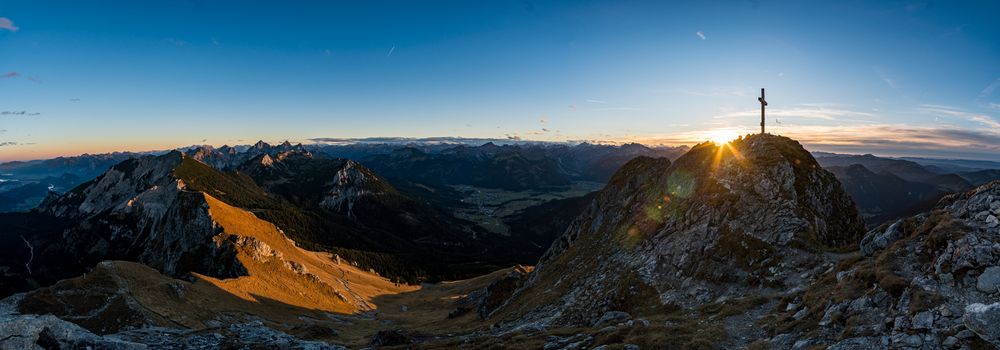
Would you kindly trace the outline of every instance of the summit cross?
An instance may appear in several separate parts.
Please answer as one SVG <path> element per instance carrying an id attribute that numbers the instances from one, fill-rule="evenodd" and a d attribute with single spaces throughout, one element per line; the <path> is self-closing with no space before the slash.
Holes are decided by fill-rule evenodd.
<path id="1" fill-rule="evenodd" d="M 765 92 L 764 88 L 761 88 L 761 95 L 758 99 L 761 105 L 761 120 L 760 124 L 761 128 L 761 134 L 765 133 L 765 108 L 767 105 L 767 103 L 765 99 Z"/>

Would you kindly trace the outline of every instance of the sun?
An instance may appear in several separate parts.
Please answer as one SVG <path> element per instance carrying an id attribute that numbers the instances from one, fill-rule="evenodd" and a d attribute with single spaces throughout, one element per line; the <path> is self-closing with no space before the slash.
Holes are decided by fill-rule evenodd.
<path id="1" fill-rule="evenodd" d="M 737 131 L 729 129 L 719 129 L 715 130 L 708 131 L 708 136 L 711 140 L 713 142 L 720 145 L 725 144 L 739 137 L 739 133 Z"/>

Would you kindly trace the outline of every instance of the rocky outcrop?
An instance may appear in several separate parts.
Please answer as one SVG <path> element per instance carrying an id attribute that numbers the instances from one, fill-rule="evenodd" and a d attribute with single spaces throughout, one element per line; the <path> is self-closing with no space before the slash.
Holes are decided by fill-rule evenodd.
<path id="1" fill-rule="evenodd" d="M 381 181 L 369 170 L 362 167 L 354 161 L 346 160 L 327 185 L 328 189 L 320 203 L 321 207 L 338 212 L 343 213 L 349 217 L 355 217 L 354 206 L 356 202 L 364 200 L 372 200 L 364 197 L 376 197 L 391 195 L 391 188 L 377 183 Z"/>
<path id="2" fill-rule="evenodd" d="M 640 316 L 676 308 L 691 309 L 727 300 L 737 300 L 802 285 L 833 265 L 829 258 L 814 252 L 858 245 L 864 228 L 854 204 L 833 176 L 818 166 L 813 158 L 796 141 L 773 135 L 755 135 L 724 145 L 700 144 L 672 163 L 664 159 L 636 158 L 620 169 L 597 197 L 543 257 L 525 285 L 516 292 L 505 307 L 493 317 L 513 328 L 590 325 L 611 310 Z"/>
<path id="3" fill-rule="evenodd" d="M 903 237 L 902 227 L 903 221 L 900 220 L 888 226 L 884 231 L 873 231 L 869 234 L 865 236 L 861 243 L 860 248 L 861 253 L 866 256 L 870 256 L 876 252 L 884 249 L 897 240 Z"/>
<path id="4" fill-rule="evenodd" d="M 34 244 L 72 256 L 86 268 L 100 261 L 110 259 L 140 261 L 169 275 L 181 276 L 191 271 L 219 277 L 230 277 L 244 274 L 244 269 L 234 259 L 232 242 L 214 239 L 221 231 L 208 213 L 206 201 L 202 193 L 189 190 L 184 180 L 176 174 L 178 169 L 198 161 L 176 151 L 160 156 L 150 156 L 128 160 L 111 168 L 104 174 L 57 199 L 50 200 L 38 208 L 39 212 L 75 222 L 57 241 L 39 242 Z"/>
<path id="5" fill-rule="evenodd" d="M 987 348 L 1000 345 L 1000 304 L 996 303 L 1000 254 L 1000 231 L 990 218 L 1000 214 L 1000 182 L 994 182 L 964 193 L 952 195 L 942 199 L 932 211 L 903 219 L 868 232 L 860 247 L 860 254 L 850 255 L 800 291 L 791 290 L 784 299 L 799 306 L 780 310 L 766 319 L 773 333 L 769 344 L 782 349 L 789 339 L 806 344 L 840 346 L 850 339 L 854 342 L 865 342 L 891 348 Z"/>
<path id="6" fill-rule="evenodd" d="M 260 348 L 339 350 L 347 348 L 322 342 L 304 340 L 266 326 L 262 321 L 239 322 L 228 324 L 219 323 L 212 327 L 198 330 L 152 326 L 125 330 L 98 335 L 74 323 L 69 322 L 53 315 L 22 314 L 13 310 L 20 298 L 16 296 L 0 301 L 0 348 L 7 349 L 93 349 L 126 350 L 155 348 L 159 349 Z"/>

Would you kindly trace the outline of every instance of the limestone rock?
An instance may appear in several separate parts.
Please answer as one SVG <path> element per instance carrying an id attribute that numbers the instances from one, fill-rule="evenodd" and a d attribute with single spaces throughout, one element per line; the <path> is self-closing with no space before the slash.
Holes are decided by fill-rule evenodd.
<path id="1" fill-rule="evenodd" d="M 975 303 L 967 306 L 965 314 L 963 318 L 965 326 L 974 332 L 981 338 L 997 346 L 1000 346 L 1000 303 L 984 304 Z"/>

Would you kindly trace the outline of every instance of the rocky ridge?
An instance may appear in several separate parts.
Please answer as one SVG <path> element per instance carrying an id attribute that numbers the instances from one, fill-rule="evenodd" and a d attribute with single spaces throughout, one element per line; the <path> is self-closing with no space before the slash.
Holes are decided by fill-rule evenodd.
<path id="1" fill-rule="evenodd" d="M 590 206 L 552 246 L 520 288 L 488 319 L 511 331 L 580 326 L 594 327 L 602 317 L 615 312 L 625 313 L 633 323 L 660 317 L 705 311 L 706 307 L 741 306 L 746 313 L 762 314 L 774 303 L 763 297 L 798 287 L 834 264 L 836 252 L 859 244 L 864 227 L 856 209 L 833 175 L 822 169 L 797 142 L 780 136 L 754 135 L 725 145 L 701 144 L 674 161 L 639 157 L 622 167 Z M 719 319 L 703 329 L 718 333 L 735 332 L 735 326 Z M 714 341 L 737 346 L 747 342 L 714 335 Z"/>

